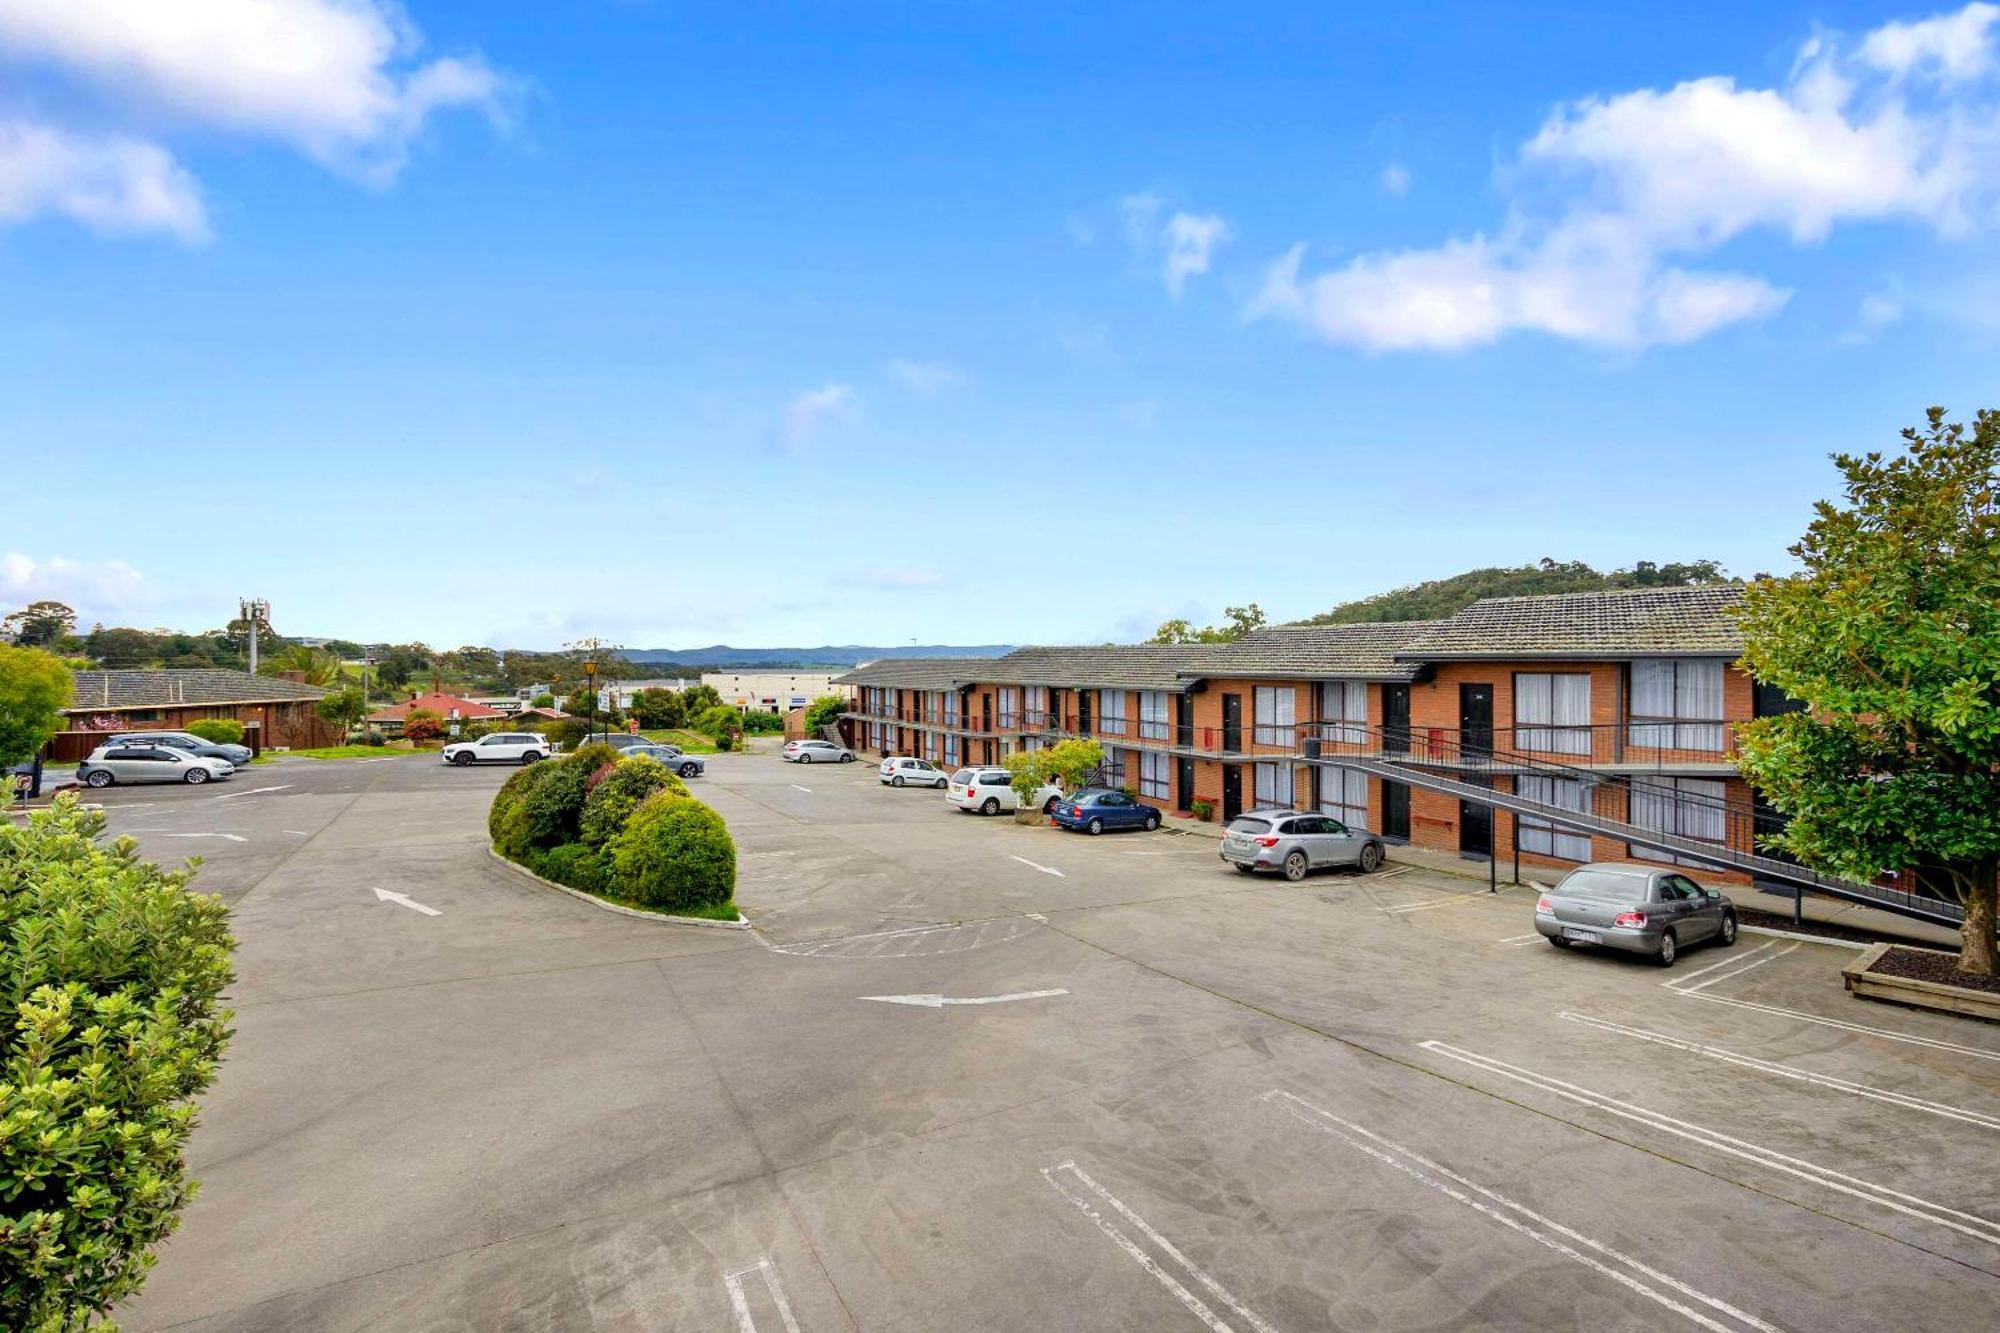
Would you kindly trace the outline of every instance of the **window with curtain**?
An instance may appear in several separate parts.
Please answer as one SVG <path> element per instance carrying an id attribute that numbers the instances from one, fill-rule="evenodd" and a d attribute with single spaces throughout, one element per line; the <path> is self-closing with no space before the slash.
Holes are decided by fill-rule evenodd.
<path id="1" fill-rule="evenodd" d="M 1140 753 L 1140 775 L 1139 790 L 1141 795 L 1164 799 L 1170 795 L 1170 757 L 1164 752 L 1146 751 Z"/>
<path id="2" fill-rule="evenodd" d="M 1514 676 L 1515 745 L 1521 750 L 1573 755 L 1589 755 L 1592 751 L 1590 729 L 1590 676 L 1586 673 L 1519 673 Z"/>
<path id="3" fill-rule="evenodd" d="M 1044 686 L 1030 686 L 1025 689 L 1025 701 L 1026 725 L 1035 728 L 1047 727 L 1050 723 L 1048 712 L 1048 688 Z"/>
<path id="4" fill-rule="evenodd" d="M 1634 779 L 1631 794 L 1631 823 L 1640 827 L 1695 840 L 1720 844 L 1726 840 L 1727 818 L 1724 783 L 1717 779 Z M 1634 843 L 1628 848 L 1632 856 L 1678 864 L 1701 865 L 1706 862 L 1679 856 L 1667 849 Z"/>
<path id="5" fill-rule="evenodd" d="M 1296 720 L 1296 690 L 1289 686 L 1277 687 L 1259 686 L 1254 688 L 1253 709 L 1253 738 L 1259 745 L 1288 746 L 1293 743 Z"/>
<path id="6" fill-rule="evenodd" d="M 1015 729 L 1019 724 L 1019 691 L 1016 687 L 1004 686 L 997 691 L 997 706 L 998 726 L 1002 729 Z"/>
<path id="7" fill-rule="evenodd" d="M 1517 817 L 1519 850 L 1575 861 L 1590 860 L 1591 844 L 1590 836 L 1558 828 L 1548 820 L 1523 813 Z M 1588 812 L 1590 808 L 1589 796 L 1582 782 L 1555 778 L 1522 776 L 1515 779 L 1516 794 L 1524 799 L 1564 810 Z"/>
<path id="8" fill-rule="evenodd" d="M 1293 769 L 1290 764 L 1258 763 L 1254 765 L 1254 788 L 1257 805 L 1261 807 L 1289 807 L 1293 800 Z"/>
<path id="9" fill-rule="evenodd" d="M 1114 747 L 1106 747 L 1104 763 L 1105 783 L 1110 786 L 1117 787 L 1124 785 L 1128 776 L 1127 751 Z"/>
<path id="10" fill-rule="evenodd" d="M 1342 744 L 1357 745 L 1365 743 L 1367 736 L 1367 683 L 1359 680 L 1329 680 L 1320 683 L 1321 726 L 1320 735 L 1326 741 Z"/>
<path id="11" fill-rule="evenodd" d="M 1099 690 L 1099 710 L 1096 724 L 1098 733 L 1108 735 L 1125 735 L 1127 723 L 1127 696 L 1124 690 Z"/>
<path id="12" fill-rule="evenodd" d="M 1144 691 L 1139 693 L 1139 736 L 1143 739 L 1163 740 L 1169 738 L 1168 695 L 1165 691 Z"/>
<path id="13" fill-rule="evenodd" d="M 1319 812 L 1336 818 L 1351 828 L 1366 828 L 1368 820 L 1367 775 L 1361 772 L 1332 767 L 1321 768 Z"/>
<path id="14" fill-rule="evenodd" d="M 1630 744 L 1647 748 L 1721 752 L 1724 743 L 1723 712 L 1724 663 L 1718 659 L 1637 659 L 1631 663 Z"/>
<path id="15" fill-rule="evenodd" d="M 957 766 L 960 761 L 960 741 L 957 735 L 948 733 L 943 738 L 943 761 L 948 766 Z"/>
<path id="16" fill-rule="evenodd" d="M 961 696 L 957 690 L 943 691 L 943 718 L 946 726 L 958 726 L 960 721 L 960 708 Z"/>

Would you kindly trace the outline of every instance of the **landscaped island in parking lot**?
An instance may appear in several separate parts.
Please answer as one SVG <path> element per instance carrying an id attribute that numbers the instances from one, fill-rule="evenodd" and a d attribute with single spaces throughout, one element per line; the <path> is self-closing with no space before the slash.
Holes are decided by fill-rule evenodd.
<path id="1" fill-rule="evenodd" d="M 646 755 L 623 757 L 609 745 L 588 745 L 561 759 L 532 764 L 510 777 L 495 797 L 489 813 L 489 833 L 496 853 L 551 881 L 624 906 L 668 914 L 734 920 L 735 845 L 720 815 L 690 795 L 685 785 L 664 764 Z"/>

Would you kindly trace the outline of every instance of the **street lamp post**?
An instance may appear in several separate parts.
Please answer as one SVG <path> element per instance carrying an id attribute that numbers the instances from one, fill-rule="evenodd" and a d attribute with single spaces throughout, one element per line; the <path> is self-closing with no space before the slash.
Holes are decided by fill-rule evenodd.
<path id="1" fill-rule="evenodd" d="M 593 659 L 583 661 L 582 667 L 586 680 L 586 688 L 589 698 L 586 744 L 594 733 L 595 727 L 595 715 L 597 702 L 596 679 L 598 663 Z"/>

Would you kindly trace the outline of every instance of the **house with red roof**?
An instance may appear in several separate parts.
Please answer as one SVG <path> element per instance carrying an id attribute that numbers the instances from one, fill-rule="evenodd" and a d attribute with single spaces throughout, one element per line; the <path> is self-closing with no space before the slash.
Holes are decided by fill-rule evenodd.
<path id="1" fill-rule="evenodd" d="M 399 734 L 411 713 L 421 709 L 436 713 L 448 728 L 455 723 L 508 717 L 502 710 L 461 697 L 437 692 L 412 695 L 413 696 L 369 715 L 366 719 L 367 724 L 392 734 Z"/>

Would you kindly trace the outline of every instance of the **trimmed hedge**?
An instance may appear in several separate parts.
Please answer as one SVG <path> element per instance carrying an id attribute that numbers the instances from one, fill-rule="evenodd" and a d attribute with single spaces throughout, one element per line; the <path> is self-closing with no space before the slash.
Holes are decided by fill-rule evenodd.
<path id="1" fill-rule="evenodd" d="M 668 791 L 684 797 L 689 794 L 685 784 L 660 761 L 650 755 L 635 755 L 593 775 L 594 785 L 587 796 L 579 828 L 581 843 L 590 848 L 602 848 L 620 831 L 639 804 L 657 792 Z"/>
<path id="2" fill-rule="evenodd" d="M 686 785 L 663 763 L 647 755 L 624 757 L 615 748 L 601 743 L 581 747 L 574 754 L 524 767 L 504 782 L 489 811 L 488 828 L 496 852 L 557 883 L 630 904 L 672 912 L 724 908 L 733 900 L 736 849 L 720 816 L 689 795 Z"/>
<path id="3" fill-rule="evenodd" d="M 631 901 L 672 912 L 719 906 L 732 900 L 736 873 L 735 848 L 724 821 L 708 805 L 663 791 L 642 802 L 610 845 L 613 892 Z"/>
<path id="4" fill-rule="evenodd" d="M 233 980 L 228 912 L 217 897 L 188 891 L 192 870 L 165 870 L 140 858 L 131 839 L 100 843 L 106 820 L 66 794 L 23 826 L 0 822 L 0 1031 L 0 1329 L 68 1333 L 96 1326 L 107 1310 L 141 1290 L 158 1244 L 171 1234 L 197 1186 L 186 1174 L 185 1144 L 196 1122 L 195 1097 L 209 1086 L 232 1031 L 218 996 Z"/>
<path id="5" fill-rule="evenodd" d="M 207 718 L 189 723 L 186 729 L 189 733 L 214 744 L 241 744 L 246 733 L 245 725 L 238 720 L 219 718 Z"/>

